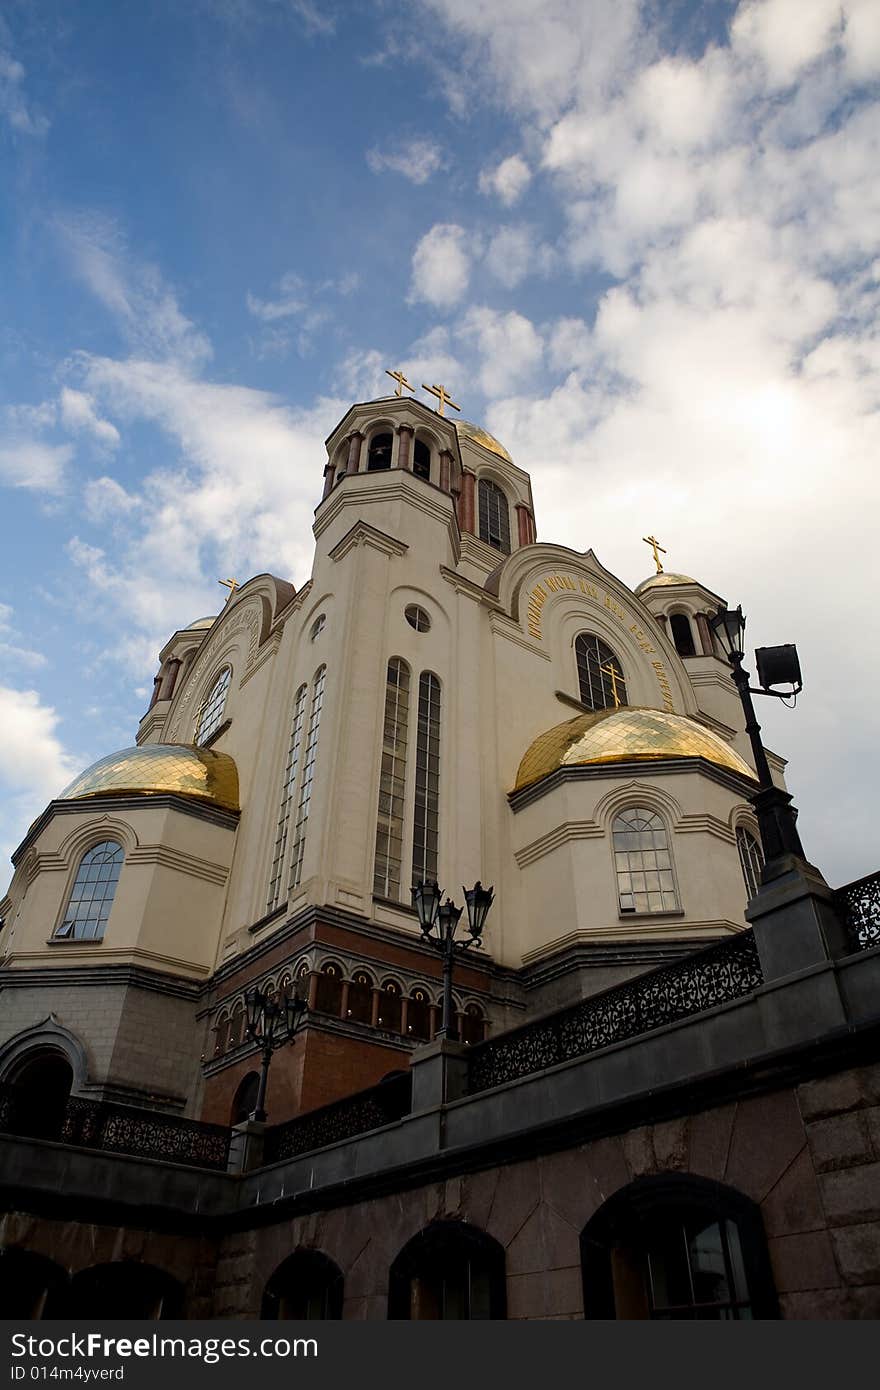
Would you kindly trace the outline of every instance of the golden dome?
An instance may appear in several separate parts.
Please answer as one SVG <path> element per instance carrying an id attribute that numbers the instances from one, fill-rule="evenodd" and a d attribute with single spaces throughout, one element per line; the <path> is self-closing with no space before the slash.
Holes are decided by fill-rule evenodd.
<path id="1" fill-rule="evenodd" d="M 514 791 L 529 786 L 561 767 L 691 757 L 699 757 L 755 780 L 755 775 L 739 754 L 714 733 L 690 718 L 655 709 L 636 707 L 623 707 L 582 714 L 537 736 L 520 762 Z"/>
<path id="2" fill-rule="evenodd" d="M 124 749 L 99 759 L 76 778 L 60 793 L 59 799 L 68 800 L 111 795 L 144 795 L 173 793 L 208 802 L 225 809 L 239 810 L 238 776 L 235 762 L 228 754 L 186 744 L 146 744 Z"/>
<path id="3" fill-rule="evenodd" d="M 455 422 L 460 439 L 467 439 L 475 442 L 508 462 L 513 462 L 509 454 L 502 444 L 493 436 L 482 428 L 471 422 L 463 420 L 459 420 Z"/>
<path id="4" fill-rule="evenodd" d="M 696 580 L 686 575 L 675 573 L 662 572 L 653 574 L 637 585 L 635 591 L 637 595 L 648 589 L 665 586 L 692 585 L 698 584 Z"/>

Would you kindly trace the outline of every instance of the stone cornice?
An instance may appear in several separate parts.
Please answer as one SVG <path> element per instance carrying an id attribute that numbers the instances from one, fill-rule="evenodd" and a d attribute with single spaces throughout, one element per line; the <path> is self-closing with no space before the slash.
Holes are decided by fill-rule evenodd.
<path id="1" fill-rule="evenodd" d="M 674 757 L 661 759 L 624 761 L 583 766 L 560 767 L 533 785 L 508 794 L 508 802 L 515 813 L 552 792 L 568 781 L 655 777 L 669 774 L 676 775 L 697 773 L 737 793 L 746 801 L 755 790 L 755 783 L 731 770 L 724 769 L 700 757 Z"/>
<path id="2" fill-rule="evenodd" d="M 205 989 L 205 982 L 153 970 L 142 966 L 109 961 L 101 964 L 70 964 L 64 967 L 53 964 L 16 968 L 5 965 L 0 969 L 0 989 L 47 988 L 54 986 L 100 986 L 117 985 L 197 1001 Z"/>
<path id="3" fill-rule="evenodd" d="M 233 831 L 237 828 L 240 812 L 225 809 L 173 793 L 150 793 L 142 795 L 127 795 L 97 796 L 76 800 L 53 800 L 30 827 L 25 837 L 10 857 L 15 867 L 27 849 L 39 835 L 54 815 L 99 814 L 115 810 L 168 809 L 212 823 Z"/>
<path id="4" fill-rule="evenodd" d="M 405 555 L 409 548 L 407 544 L 385 533 L 362 520 L 358 520 L 339 542 L 328 552 L 331 559 L 338 562 L 344 558 L 353 549 L 362 545 L 368 546 L 389 557 Z"/>

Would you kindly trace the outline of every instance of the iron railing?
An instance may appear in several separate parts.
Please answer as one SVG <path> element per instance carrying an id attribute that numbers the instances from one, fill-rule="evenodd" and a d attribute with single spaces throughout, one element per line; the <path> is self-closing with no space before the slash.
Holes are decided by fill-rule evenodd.
<path id="1" fill-rule="evenodd" d="M 209 1169 L 225 1171 L 228 1163 L 230 1131 L 227 1127 L 189 1120 L 133 1107 L 72 1096 L 61 1106 L 37 1109 L 32 1096 L 14 1086 L 5 1086 L 0 1089 L 0 1132 L 27 1137 L 35 1137 L 69 1145 Z"/>
<path id="2" fill-rule="evenodd" d="M 263 1162 L 268 1165 L 374 1130 L 401 1118 L 410 1113 L 412 1085 L 411 1072 L 405 1072 L 381 1082 L 378 1085 L 297 1117 L 285 1123 L 266 1128 Z"/>
<path id="3" fill-rule="evenodd" d="M 639 1035 L 752 992 L 764 982 L 752 930 L 747 930 L 708 948 L 689 955 L 676 964 L 653 971 L 471 1048 L 468 1063 L 468 1092 L 480 1092 Z"/>
<path id="4" fill-rule="evenodd" d="M 843 920 L 850 942 L 854 949 L 865 949 L 880 944 L 880 872 L 876 872 L 836 890 L 835 898 L 838 910 Z"/>

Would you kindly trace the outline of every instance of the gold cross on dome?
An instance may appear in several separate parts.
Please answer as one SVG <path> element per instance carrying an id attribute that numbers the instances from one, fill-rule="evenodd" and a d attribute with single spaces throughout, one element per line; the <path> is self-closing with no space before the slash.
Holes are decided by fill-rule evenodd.
<path id="1" fill-rule="evenodd" d="M 663 554 L 667 553 L 665 548 L 662 547 L 653 535 L 643 537 L 643 541 L 651 546 L 656 567 L 656 572 L 659 574 L 663 572 L 663 565 L 659 558 L 658 551 Z"/>
<path id="2" fill-rule="evenodd" d="M 620 702 L 617 690 L 617 681 L 621 678 L 620 674 L 614 664 L 610 662 L 605 666 L 600 665 L 599 669 L 601 673 L 609 675 L 612 687 L 612 695 L 615 709 L 620 708 Z"/>
<path id="3" fill-rule="evenodd" d="M 218 583 L 230 589 L 226 600 L 227 604 L 232 598 L 236 589 L 241 587 L 236 578 L 226 578 L 228 579 L 218 580 Z"/>
<path id="4" fill-rule="evenodd" d="M 452 401 L 444 386 L 436 384 L 432 386 L 423 383 L 423 389 L 437 397 L 439 403 L 437 408 L 439 415 L 444 416 L 444 405 L 447 404 L 457 411 L 460 411 L 460 407 Z"/>
<path id="5" fill-rule="evenodd" d="M 385 369 L 387 374 L 397 381 L 398 385 L 394 394 L 398 397 L 402 396 L 402 392 L 404 388 L 413 392 L 415 388 L 409 383 L 404 374 L 400 371 L 392 371 L 389 369 Z"/>

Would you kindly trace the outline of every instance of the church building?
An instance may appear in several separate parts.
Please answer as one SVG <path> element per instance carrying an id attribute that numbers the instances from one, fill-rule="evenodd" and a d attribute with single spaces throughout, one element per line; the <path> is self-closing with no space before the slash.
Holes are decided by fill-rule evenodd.
<path id="1" fill-rule="evenodd" d="M 632 591 L 596 557 L 539 538 L 530 479 L 492 434 L 445 413 L 453 404 L 437 386 L 438 410 L 402 394 L 351 406 L 325 443 L 311 576 L 230 578 L 221 612 L 184 623 L 162 647 L 151 701 L 130 747 L 106 754 L 59 793 L 22 837 L 0 916 L 0 1280 L 12 1317 L 633 1318 L 867 1317 L 880 1315 L 880 895 L 877 875 L 834 892 L 806 859 L 761 845 L 760 777 L 729 662 L 711 624 L 724 600 L 705 577 L 666 572 L 652 535 L 653 572 Z M 486 920 L 459 927 L 447 974 L 422 898 L 452 931 L 475 888 Z M 784 757 L 766 751 L 773 785 L 784 791 Z M 265 1046 L 266 1008 L 282 1029 L 281 1046 Z"/>

